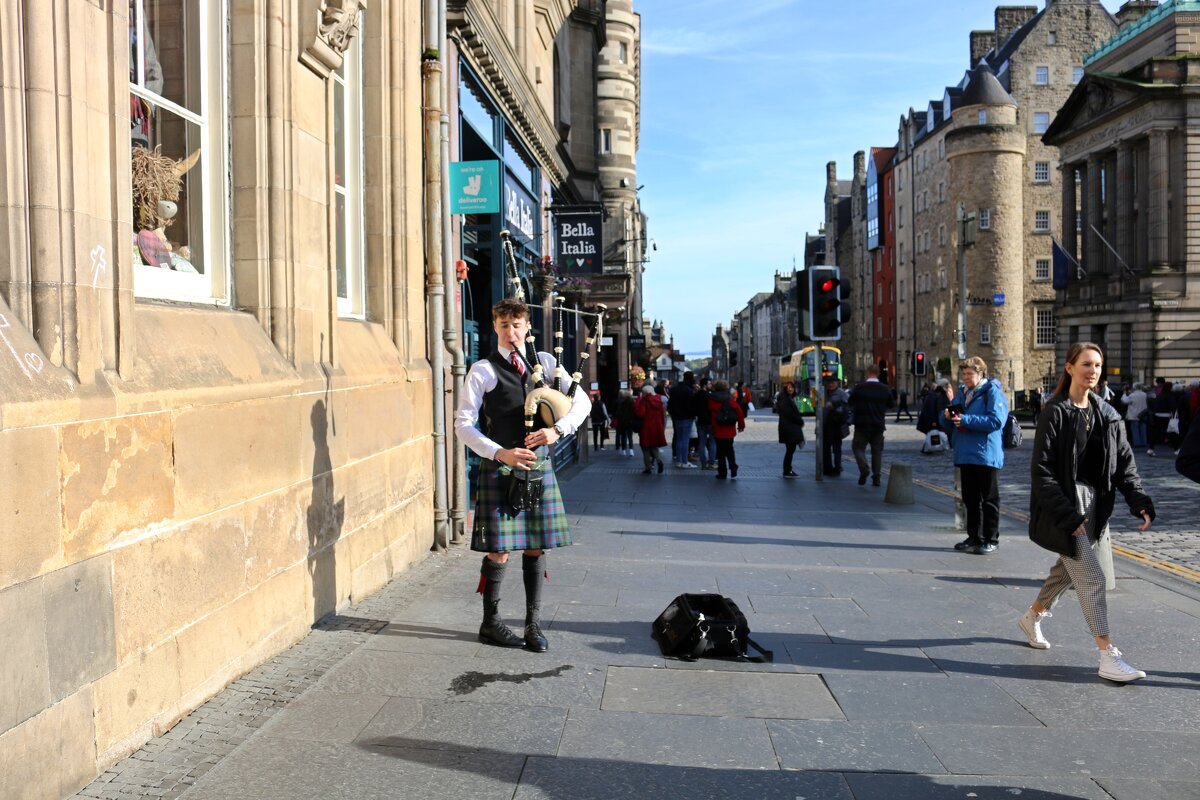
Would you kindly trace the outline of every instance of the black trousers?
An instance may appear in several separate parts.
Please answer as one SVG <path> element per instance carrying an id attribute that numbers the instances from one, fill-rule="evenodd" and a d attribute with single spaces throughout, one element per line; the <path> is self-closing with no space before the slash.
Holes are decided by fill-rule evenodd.
<path id="1" fill-rule="evenodd" d="M 718 472 L 718 476 L 725 476 L 728 470 L 735 469 L 737 465 L 734 450 L 734 439 L 716 438 L 716 445 Z"/>
<path id="2" fill-rule="evenodd" d="M 963 500 L 966 510 L 968 539 L 974 543 L 998 543 L 999 531 L 999 503 L 998 470 L 991 467 L 975 465 L 959 465 Z"/>
<path id="3" fill-rule="evenodd" d="M 783 461 L 783 470 L 784 474 L 793 472 L 793 457 L 796 450 L 799 446 L 801 442 L 787 442 L 785 445 L 785 453 Z"/>

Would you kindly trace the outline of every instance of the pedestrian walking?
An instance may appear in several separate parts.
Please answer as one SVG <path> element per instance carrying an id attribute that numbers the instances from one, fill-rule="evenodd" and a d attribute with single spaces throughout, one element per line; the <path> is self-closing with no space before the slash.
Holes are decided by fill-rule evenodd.
<path id="1" fill-rule="evenodd" d="M 804 419 L 799 407 L 795 384 L 790 381 L 785 383 L 775 401 L 775 406 L 778 410 L 778 434 L 779 442 L 785 445 L 785 451 L 782 468 L 783 477 L 788 478 L 799 477 L 793 469 L 793 457 L 796 449 L 803 446 L 805 440 L 804 431 Z"/>
<path id="2" fill-rule="evenodd" d="M 736 385 L 733 394 L 734 399 L 739 405 L 743 413 L 743 417 L 753 410 L 752 396 L 750 388 L 740 381 Z"/>
<path id="3" fill-rule="evenodd" d="M 736 398 L 731 394 L 727 381 L 719 380 L 714 383 L 712 395 L 709 399 L 709 409 L 713 416 L 713 430 L 717 445 L 717 470 L 716 479 L 725 480 L 727 475 L 736 480 L 738 469 L 734 447 L 734 439 L 737 433 L 745 430 L 745 416 Z"/>
<path id="4" fill-rule="evenodd" d="M 1146 455 L 1155 456 L 1155 447 L 1164 445 L 1171 446 L 1169 429 L 1171 418 L 1177 414 L 1177 396 L 1170 381 L 1158 379 L 1162 381 L 1159 394 L 1150 400 L 1151 411 L 1149 435 L 1149 447 Z"/>
<path id="5" fill-rule="evenodd" d="M 1030 391 L 1029 396 L 1029 404 L 1032 414 L 1034 423 L 1036 424 L 1040 415 L 1043 401 L 1041 389 L 1035 385 Z"/>
<path id="6" fill-rule="evenodd" d="M 1004 463 L 1002 432 L 1009 415 L 1008 404 L 999 381 L 987 378 L 987 365 L 980 357 L 972 357 L 960 362 L 962 409 L 947 410 L 946 418 L 955 429 L 954 452 L 955 465 L 960 469 L 962 497 L 967 517 L 967 538 L 954 546 L 956 550 L 988 555 L 997 549 L 999 533 L 999 497 L 998 474 Z"/>
<path id="7" fill-rule="evenodd" d="M 1149 415 L 1147 394 L 1140 383 L 1135 383 L 1125 395 L 1125 416 L 1128 437 L 1133 448 L 1143 448 L 1148 446 L 1147 431 L 1147 420 Z"/>
<path id="8" fill-rule="evenodd" d="M 885 437 L 887 408 L 890 400 L 890 390 L 879 379 L 879 368 L 870 364 L 866 370 L 866 379 L 854 388 L 849 399 L 854 427 L 852 448 L 859 471 L 859 485 L 865 485 L 868 475 L 872 478 L 872 486 L 879 486 Z M 869 445 L 871 449 L 871 461 L 869 466 L 866 458 L 866 449 Z"/>
<path id="9" fill-rule="evenodd" d="M 590 403 L 585 392 L 575 392 L 569 413 L 552 426 L 526 433 L 524 409 L 532 369 L 519 352 L 530 330 L 529 308 L 522 302 L 507 298 L 493 306 L 493 325 L 499 345 L 488 357 L 473 364 L 468 372 L 453 426 L 458 439 L 482 459 L 477 487 L 471 550 L 484 553 L 478 590 L 483 599 L 483 620 L 477 637 L 486 644 L 510 647 L 524 646 L 535 652 L 545 652 L 549 647 L 540 626 L 540 605 L 547 550 L 571 544 L 569 528 L 548 448 L 561 438 L 573 434 L 588 418 Z M 521 551 L 526 604 L 524 636 L 516 635 L 502 620 L 499 613 L 500 588 L 510 552 Z M 540 482 L 539 498 L 530 509 L 517 510 L 508 501 L 512 481 Z M 558 365 L 554 355 L 540 351 L 537 355 L 546 375 L 553 375 Z M 478 428 L 481 413 L 484 421 L 483 431 Z"/>
<path id="10" fill-rule="evenodd" d="M 647 382 L 643 387 L 634 407 L 635 416 L 641 420 L 641 426 L 639 430 L 639 442 L 642 450 L 644 466 L 643 474 L 650 474 L 655 464 L 660 475 L 665 466 L 658 449 L 667 445 L 665 434 L 665 407 L 662 395 L 656 392 L 653 386 Z"/>
<path id="11" fill-rule="evenodd" d="M 1108 524 L 1119 490 L 1133 515 L 1142 519 L 1139 530 L 1148 530 L 1155 516 L 1152 500 L 1144 491 L 1120 415 L 1094 392 L 1103 368 L 1102 349 L 1089 341 L 1073 344 L 1068 351 L 1064 371 L 1039 420 L 1032 454 L 1029 536 L 1037 544 L 1059 555 L 1033 604 L 1017 622 L 1031 647 L 1042 649 L 1051 647 L 1040 626 L 1065 590 L 1074 587 L 1087 625 L 1099 650 L 1099 676 L 1124 683 L 1144 677 L 1146 673 L 1131 666 L 1112 643 L 1107 615 L 1106 592 L 1114 584 Z"/>
<path id="12" fill-rule="evenodd" d="M 907 420 L 911 421 L 914 419 L 909 408 L 908 393 L 907 388 L 900 388 L 898 391 L 898 401 L 895 422 L 899 423 L 901 414 L 905 415 Z"/>
<path id="13" fill-rule="evenodd" d="M 712 425 L 712 413 L 709 408 L 708 401 L 711 395 L 711 380 L 703 377 L 699 382 L 694 398 L 695 419 L 698 438 L 697 450 L 702 469 L 717 469 L 716 442 Z"/>
<path id="14" fill-rule="evenodd" d="M 621 389 L 618 394 L 618 399 L 611 422 L 615 430 L 615 445 L 619 454 L 629 457 L 633 457 L 633 436 L 636 417 L 634 413 L 634 401 L 631 392 L 627 389 Z"/>
<path id="15" fill-rule="evenodd" d="M 694 468 L 689 459 L 689 449 L 692 428 L 695 420 L 694 397 L 695 378 L 693 373 L 689 371 L 684 374 L 683 381 L 670 388 L 667 410 L 672 419 L 673 435 L 672 448 L 675 468 Z"/>
<path id="16" fill-rule="evenodd" d="M 590 414 L 590 419 L 592 431 L 592 452 L 604 449 L 603 443 L 607 438 L 607 431 L 609 423 L 609 414 L 598 392 L 592 395 L 592 408 Z"/>
<path id="17" fill-rule="evenodd" d="M 1176 468 L 1178 472 L 1193 482 L 1200 483 L 1200 423 L 1194 421 L 1180 446 L 1176 460 Z"/>
<path id="18" fill-rule="evenodd" d="M 842 442 L 850 433 L 850 415 L 849 396 L 835 375 L 829 375 L 824 378 L 826 395 L 824 416 L 822 422 L 822 470 L 824 475 L 834 477 L 842 474 Z"/>

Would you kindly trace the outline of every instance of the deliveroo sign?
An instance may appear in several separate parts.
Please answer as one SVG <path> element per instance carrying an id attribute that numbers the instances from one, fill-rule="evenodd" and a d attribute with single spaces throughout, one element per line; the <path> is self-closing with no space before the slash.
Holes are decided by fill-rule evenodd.
<path id="1" fill-rule="evenodd" d="M 450 191 L 450 209 L 452 214 L 488 214 L 500 212 L 499 169 L 499 161 L 486 161 L 453 162 L 449 165 Z"/>

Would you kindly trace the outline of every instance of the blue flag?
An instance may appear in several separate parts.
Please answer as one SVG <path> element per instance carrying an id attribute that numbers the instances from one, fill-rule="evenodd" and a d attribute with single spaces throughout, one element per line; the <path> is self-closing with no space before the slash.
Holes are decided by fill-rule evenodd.
<path id="1" fill-rule="evenodd" d="M 1066 289 L 1069 281 L 1069 267 L 1074 260 L 1056 240 L 1052 238 L 1052 285 L 1055 290 Z"/>

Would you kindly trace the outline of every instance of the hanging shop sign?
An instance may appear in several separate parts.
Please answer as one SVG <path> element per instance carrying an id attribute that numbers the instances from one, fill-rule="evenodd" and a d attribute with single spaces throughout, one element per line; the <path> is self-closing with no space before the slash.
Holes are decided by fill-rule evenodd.
<path id="1" fill-rule="evenodd" d="M 467 162 L 452 162 L 449 166 L 451 214 L 483 214 L 500 213 L 500 196 L 499 185 L 500 163 L 496 161 L 471 161 Z"/>
<path id="2" fill-rule="evenodd" d="M 571 212 L 557 214 L 555 218 L 556 252 L 556 262 L 565 274 L 598 274 L 602 272 L 602 212 Z"/>
<path id="3" fill-rule="evenodd" d="M 514 237 L 526 243 L 532 243 L 536 234 L 537 204 L 533 196 L 511 175 L 506 171 L 504 176 L 505 218 L 506 227 Z"/>
<path id="4" fill-rule="evenodd" d="M 629 335 L 628 340 L 628 346 L 630 350 L 644 350 L 646 346 L 646 337 L 643 335 Z"/>

